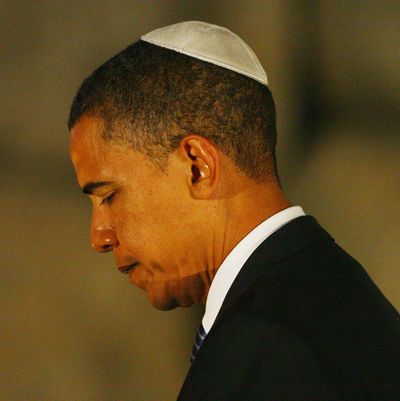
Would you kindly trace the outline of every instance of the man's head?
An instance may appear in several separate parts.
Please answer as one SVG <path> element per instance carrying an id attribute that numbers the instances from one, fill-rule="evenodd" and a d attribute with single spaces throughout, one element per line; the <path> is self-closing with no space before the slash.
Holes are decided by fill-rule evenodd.
<path id="1" fill-rule="evenodd" d="M 102 65 L 84 81 L 73 102 L 69 120 L 71 132 L 71 155 L 81 187 L 92 198 L 93 210 L 91 235 L 94 248 L 100 252 L 114 251 L 118 265 L 122 270 L 137 263 L 136 267 L 130 270 L 130 279 L 146 290 L 152 303 L 161 310 L 204 301 L 208 286 L 229 247 L 219 236 L 227 227 L 227 214 L 252 186 L 256 187 L 265 182 L 276 181 L 275 152 L 276 136 L 274 103 L 267 86 L 236 71 L 143 41 L 138 41 Z M 210 259 L 212 245 L 219 250 Z"/>

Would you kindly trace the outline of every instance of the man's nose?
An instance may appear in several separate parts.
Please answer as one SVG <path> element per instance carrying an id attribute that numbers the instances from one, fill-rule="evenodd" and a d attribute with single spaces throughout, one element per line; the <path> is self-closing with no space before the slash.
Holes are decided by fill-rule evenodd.
<path id="1" fill-rule="evenodd" d="M 92 248 L 96 251 L 102 253 L 112 251 L 114 247 L 118 246 L 118 240 L 115 232 L 113 228 L 106 228 L 102 227 L 100 228 L 92 227 L 91 234 Z"/>
<path id="2" fill-rule="evenodd" d="M 92 247 L 95 251 L 103 253 L 111 251 L 119 245 L 118 239 L 115 230 L 109 217 L 107 214 L 100 210 L 95 208 L 92 213 L 91 232 L 91 241 Z"/>

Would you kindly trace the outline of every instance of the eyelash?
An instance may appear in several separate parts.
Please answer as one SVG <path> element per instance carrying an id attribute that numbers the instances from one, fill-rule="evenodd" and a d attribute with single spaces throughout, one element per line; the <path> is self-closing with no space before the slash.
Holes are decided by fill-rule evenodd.
<path id="1" fill-rule="evenodd" d="M 111 204 L 113 200 L 114 196 L 117 193 L 115 192 L 112 193 L 108 196 L 102 200 L 100 204 L 102 205 L 106 203 L 109 204 Z"/>

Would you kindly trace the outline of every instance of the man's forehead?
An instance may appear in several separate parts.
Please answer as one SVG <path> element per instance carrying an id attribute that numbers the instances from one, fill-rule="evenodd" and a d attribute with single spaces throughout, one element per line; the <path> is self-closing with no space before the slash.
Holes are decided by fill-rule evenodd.
<path id="1" fill-rule="evenodd" d="M 105 143 L 101 136 L 103 125 L 98 119 L 90 117 L 83 117 L 77 122 L 71 130 L 70 137 L 70 150 L 71 158 L 74 163 L 86 158 L 95 156 L 98 157 L 102 154 L 106 154 L 109 147 L 107 143 Z"/>
<path id="2" fill-rule="evenodd" d="M 71 130 L 70 139 L 70 153 L 72 158 L 80 158 L 85 153 L 89 153 L 102 160 L 109 158 L 118 160 L 123 155 L 137 153 L 131 147 L 126 144 L 119 143 L 112 140 L 103 139 L 104 122 L 100 118 L 83 116 Z"/>
<path id="3" fill-rule="evenodd" d="M 101 135 L 102 125 L 97 119 L 89 117 L 83 117 L 77 122 L 71 130 L 70 139 L 70 157 L 76 171 L 77 177 L 79 184 L 82 188 L 89 182 L 101 180 L 104 181 L 102 177 L 108 173 L 108 176 L 112 174 L 109 170 L 111 166 L 108 159 L 111 159 L 110 153 L 112 147 L 102 139 Z"/>
<path id="4" fill-rule="evenodd" d="M 138 179 L 143 176 L 148 177 L 155 175 L 155 166 L 144 153 L 138 152 L 127 145 L 117 144 L 111 141 L 105 140 L 102 137 L 103 124 L 97 118 L 85 117 L 78 121 L 71 131 L 70 144 L 70 156 L 76 172 L 79 184 L 83 188 L 87 183 L 120 180 L 129 177 L 131 180 L 135 175 Z"/>
<path id="5" fill-rule="evenodd" d="M 72 127 L 70 135 L 71 135 L 71 139 L 72 143 L 76 142 L 80 143 L 84 143 L 89 141 L 92 142 L 101 138 L 101 134 L 103 126 L 100 120 L 96 118 L 84 116 Z"/>

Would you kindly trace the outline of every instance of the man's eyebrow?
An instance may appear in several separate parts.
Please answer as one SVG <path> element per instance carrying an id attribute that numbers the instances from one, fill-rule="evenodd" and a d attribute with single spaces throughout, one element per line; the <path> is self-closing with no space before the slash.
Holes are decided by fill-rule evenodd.
<path id="1" fill-rule="evenodd" d="M 106 186 L 112 184 L 112 182 L 110 181 L 101 181 L 97 182 L 90 182 L 83 186 L 82 191 L 85 194 L 93 194 L 93 191 L 100 187 Z"/>

